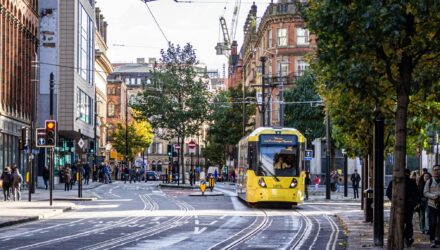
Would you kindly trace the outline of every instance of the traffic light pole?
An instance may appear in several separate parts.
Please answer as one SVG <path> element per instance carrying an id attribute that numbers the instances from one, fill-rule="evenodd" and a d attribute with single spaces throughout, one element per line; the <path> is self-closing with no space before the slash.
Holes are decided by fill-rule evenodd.
<path id="1" fill-rule="evenodd" d="M 50 202 L 50 206 L 52 206 L 53 202 L 53 192 L 54 182 L 53 184 L 54 178 L 54 172 L 53 165 L 54 161 L 53 156 L 54 156 L 52 147 L 50 147 L 48 148 L 49 152 L 49 158 L 50 178 Z M 52 71 L 50 74 L 50 120 L 53 120 L 53 116 L 54 110 L 53 106 L 54 98 L 54 75 Z"/>
<path id="2" fill-rule="evenodd" d="M 330 166 L 331 156 L 330 158 L 331 152 L 331 146 L 330 137 L 331 139 L 330 130 L 330 122 L 328 110 L 326 110 L 326 199 L 330 200 L 331 199 L 331 195 L 330 190 L 331 189 L 330 182 Z"/>
<path id="3" fill-rule="evenodd" d="M 82 196 L 82 152 L 83 150 L 80 146 L 79 148 L 79 156 L 77 168 L 78 184 L 78 198 L 81 198 Z M 80 128 L 79 131 L 80 139 L 82 139 L 82 135 L 81 130 Z"/>

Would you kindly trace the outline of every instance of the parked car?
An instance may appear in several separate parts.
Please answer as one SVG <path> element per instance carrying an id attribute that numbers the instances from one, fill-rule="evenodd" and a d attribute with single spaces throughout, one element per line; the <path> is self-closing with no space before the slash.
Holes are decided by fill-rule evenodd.
<path id="1" fill-rule="evenodd" d="M 155 172 L 153 171 L 148 171 L 147 170 L 146 175 L 147 180 L 151 180 L 155 181 L 159 179 L 158 178 Z"/>

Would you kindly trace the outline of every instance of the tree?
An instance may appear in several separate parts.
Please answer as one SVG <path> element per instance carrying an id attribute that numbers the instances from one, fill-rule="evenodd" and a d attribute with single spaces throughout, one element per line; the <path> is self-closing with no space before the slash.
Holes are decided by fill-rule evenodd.
<path id="1" fill-rule="evenodd" d="M 253 114 L 256 108 L 256 105 L 251 103 L 247 103 L 249 98 L 256 95 L 253 91 L 246 91 L 245 96 L 245 100 L 243 100 L 243 88 L 241 84 L 237 85 L 237 86 L 221 92 L 214 98 L 214 102 L 211 109 L 212 111 L 209 117 L 210 125 L 207 136 L 207 145 L 205 149 L 204 155 L 213 162 L 221 165 L 226 162 L 225 156 L 230 153 L 228 150 L 229 146 L 235 146 L 244 135 L 250 132 L 249 128 L 253 127 L 254 123 L 250 118 Z M 243 128 L 243 118 L 245 123 Z M 245 114 L 242 113 L 244 109 Z"/>
<path id="2" fill-rule="evenodd" d="M 394 144 L 393 191 L 388 244 L 388 249 L 403 249 L 404 206 L 405 200 L 404 193 L 398 190 L 405 190 L 404 176 L 406 155 L 407 137 L 408 108 L 411 95 L 420 91 L 430 93 L 439 79 L 440 47 L 439 30 L 440 20 L 440 1 L 431 0 L 347 1 L 312 1 L 302 9 L 302 14 L 309 29 L 316 34 L 318 48 L 316 58 L 320 74 L 333 75 L 326 78 L 333 80 L 325 83 L 326 87 L 330 89 L 341 84 L 345 90 L 351 89 L 360 96 L 366 94 L 372 97 L 377 107 L 382 108 L 379 97 L 392 91 L 393 95 L 383 100 L 389 100 L 394 97 L 395 145 Z"/>
<path id="3" fill-rule="evenodd" d="M 312 105 L 312 103 L 302 103 L 300 104 L 287 104 L 285 110 L 285 126 L 295 128 L 302 132 L 308 140 L 308 146 L 310 146 L 312 141 L 317 138 L 321 138 L 325 135 L 324 116 L 322 108 Z M 306 74 L 298 80 L 293 88 L 287 89 L 284 93 L 284 100 L 287 102 L 297 102 L 320 101 L 321 99 L 315 88 L 315 80 L 311 74 Z"/>
<path id="4" fill-rule="evenodd" d="M 125 153 L 126 147 L 126 141 L 128 146 L 128 159 L 133 161 L 136 154 L 140 153 L 143 149 L 147 148 L 151 145 L 153 138 L 153 131 L 151 125 L 146 121 L 132 121 L 128 126 L 128 140 L 126 140 L 126 131 L 126 127 L 120 123 L 117 125 L 117 129 L 113 135 L 114 139 L 114 147 L 118 153 Z"/>
<path id="5" fill-rule="evenodd" d="M 153 87 L 145 86 L 145 89 L 133 106 L 138 112 L 138 117 L 148 120 L 156 131 L 156 135 L 164 139 L 169 139 L 177 138 L 178 142 L 182 149 L 186 137 L 197 133 L 201 125 L 206 119 L 209 112 L 209 99 L 210 95 L 207 89 L 206 83 L 202 81 L 203 77 L 196 70 L 198 62 L 195 51 L 191 45 L 187 44 L 183 47 L 170 43 L 167 50 L 161 50 L 161 58 L 158 64 L 155 65 L 152 74 Z M 180 150 L 180 162 L 183 162 L 183 150 Z M 180 167 L 180 173 L 183 174 L 182 167 Z"/>

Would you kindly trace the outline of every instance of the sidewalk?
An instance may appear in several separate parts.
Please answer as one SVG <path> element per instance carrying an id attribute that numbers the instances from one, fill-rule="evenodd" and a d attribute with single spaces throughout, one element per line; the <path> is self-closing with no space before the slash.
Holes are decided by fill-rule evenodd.
<path id="1" fill-rule="evenodd" d="M 386 249 L 386 247 L 379 247 L 374 246 L 373 224 L 368 222 L 364 222 L 364 212 L 361 208 L 360 199 L 353 199 L 353 192 L 348 192 L 348 197 L 344 197 L 342 192 L 337 193 L 333 192 L 331 194 L 331 200 L 325 200 L 325 193 L 319 191 L 309 195 L 309 200 L 303 203 L 311 205 L 324 203 L 333 205 L 332 211 L 333 211 L 340 221 L 347 237 L 347 249 L 351 249 L 355 250 L 360 249 L 370 249 L 374 250 L 379 249 Z M 421 234 L 419 227 L 419 218 L 417 213 L 415 213 L 413 219 L 414 237 L 415 241 L 410 249 L 421 249 L 430 248 L 429 240 L 429 236 Z M 386 246 L 388 234 L 390 210 L 390 203 L 387 198 L 385 198 L 384 211 L 384 245 Z"/>
<path id="2" fill-rule="evenodd" d="M 0 220 L 0 228 L 26 222 L 34 221 L 58 215 L 64 212 L 75 208 L 75 203 L 72 201 L 88 201 L 97 199 L 89 195 L 87 191 L 102 185 L 102 183 L 96 182 L 90 182 L 89 185 L 83 185 L 83 198 L 78 198 L 78 192 L 77 185 L 69 192 L 64 191 L 64 184 L 56 184 L 53 191 L 53 205 L 50 207 L 49 200 L 49 190 L 36 188 L 36 192 L 31 197 L 31 202 L 28 201 L 28 190 L 22 190 L 21 195 L 21 201 L 4 201 L 4 197 L 2 195 L 0 202 L 0 209 L 1 213 Z"/>

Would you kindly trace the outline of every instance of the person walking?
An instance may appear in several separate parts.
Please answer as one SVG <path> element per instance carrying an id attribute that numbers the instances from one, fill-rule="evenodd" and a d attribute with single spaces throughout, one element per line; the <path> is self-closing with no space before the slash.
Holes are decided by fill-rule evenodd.
<path id="1" fill-rule="evenodd" d="M 12 177 L 11 170 L 8 166 L 6 167 L 5 167 L 0 178 L 2 182 L 2 187 L 4 195 L 4 199 L 5 201 L 10 199 L 10 190 L 12 183 Z"/>
<path id="2" fill-rule="evenodd" d="M 129 181 L 129 177 L 130 171 L 127 165 L 126 167 L 125 165 L 123 173 L 124 175 L 124 185 L 127 181 L 128 179 Z"/>
<path id="3" fill-rule="evenodd" d="M 72 189 L 71 178 L 72 178 L 71 174 L 71 170 L 69 166 L 65 166 L 64 173 L 64 180 L 65 186 L 64 190 L 66 191 L 70 191 Z"/>
<path id="4" fill-rule="evenodd" d="M 91 171 L 90 165 L 87 163 L 86 162 L 83 166 L 83 171 L 84 175 L 83 176 L 84 180 L 84 184 L 87 185 L 89 184 L 90 175 Z"/>
<path id="5" fill-rule="evenodd" d="M 355 169 L 353 175 L 352 173 L 351 178 L 352 186 L 354 194 L 354 199 L 360 198 L 359 197 L 359 193 L 358 191 L 361 178 L 357 171 L 357 169 Z"/>
<path id="6" fill-rule="evenodd" d="M 404 217 L 404 240 L 407 247 L 410 247 L 414 241 L 413 236 L 413 228 L 412 221 L 415 208 L 420 201 L 419 191 L 415 180 L 411 179 L 410 176 L 411 173 L 409 169 L 405 169 L 405 194 L 406 200 L 405 198 Z M 388 186 L 386 192 L 387 197 L 391 200 L 392 198 L 392 188 L 393 182 L 391 181 Z"/>
<path id="7" fill-rule="evenodd" d="M 424 191 L 424 195 L 428 200 L 428 206 L 429 228 L 429 232 L 431 244 L 431 248 L 436 248 L 436 243 L 435 239 L 436 235 L 436 230 L 438 223 L 440 215 L 439 210 L 440 206 L 439 201 L 440 203 L 440 165 L 434 165 L 433 167 L 432 178 L 425 183 Z"/>
<path id="8" fill-rule="evenodd" d="M 316 193 L 319 189 L 319 185 L 321 180 L 318 175 L 316 175 L 314 180 L 315 188 Z"/>
<path id="9" fill-rule="evenodd" d="M 305 186 L 304 184 L 305 190 L 305 200 L 308 200 L 309 199 L 308 188 L 308 187 L 311 183 L 310 176 L 310 174 L 307 170 L 305 173 Z"/>
<path id="10" fill-rule="evenodd" d="M 49 169 L 47 165 L 45 165 L 45 167 L 43 169 L 43 179 L 46 191 L 48 188 L 48 182 L 50 175 Z"/>
<path id="11" fill-rule="evenodd" d="M 14 201 L 19 200 L 17 201 L 21 200 L 21 190 L 22 180 L 23 182 L 22 176 L 19 171 L 18 167 L 15 167 L 13 171 L 12 178 L 12 196 Z"/>
<path id="12" fill-rule="evenodd" d="M 428 200 L 424 195 L 424 189 L 426 184 L 430 179 L 431 178 L 430 174 L 426 173 L 422 173 L 422 174 L 419 179 L 417 184 L 418 186 L 420 198 L 420 203 L 418 208 L 419 220 L 420 231 L 424 234 L 427 234 L 429 231 L 429 225 L 427 213 Z"/>

